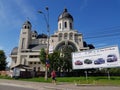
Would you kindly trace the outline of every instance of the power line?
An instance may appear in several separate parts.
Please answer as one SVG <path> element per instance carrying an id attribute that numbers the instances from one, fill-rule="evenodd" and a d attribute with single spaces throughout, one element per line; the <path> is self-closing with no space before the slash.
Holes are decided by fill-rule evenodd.
<path id="1" fill-rule="evenodd" d="M 114 26 L 116 27 L 112 27 L 104 29 L 99 29 L 89 32 L 86 33 L 86 35 L 91 35 L 92 34 L 96 35 L 97 33 L 97 35 L 104 34 L 108 33 L 107 34 L 109 33 L 114 33 L 112 32 L 117 33 L 118 32 L 119 34 L 120 30 L 120 26 Z"/>
<path id="2" fill-rule="evenodd" d="M 110 29 L 109 32 L 106 32 L 104 31 L 102 34 L 101 32 L 97 32 L 97 33 L 91 33 L 92 35 L 90 36 L 90 35 L 87 35 L 88 37 L 85 37 L 84 39 L 91 39 L 91 38 L 102 38 L 102 37 L 111 37 L 111 36 L 117 36 L 120 35 L 120 29 L 111 29 L 115 31 L 111 31 Z M 119 30 L 119 31 L 118 30 Z M 94 36 L 93 36 L 94 35 Z M 95 36 L 96 35 L 96 36 Z"/>

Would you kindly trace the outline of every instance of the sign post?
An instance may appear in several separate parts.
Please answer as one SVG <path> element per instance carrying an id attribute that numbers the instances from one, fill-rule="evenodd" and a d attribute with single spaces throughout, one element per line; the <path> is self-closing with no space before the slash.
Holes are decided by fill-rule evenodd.
<path id="1" fill-rule="evenodd" d="M 86 81 L 88 80 L 88 76 L 87 71 L 85 71 Z"/>
<path id="2" fill-rule="evenodd" d="M 110 80 L 110 76 L 109 69 L 107 69 L 108 80 Z"/>

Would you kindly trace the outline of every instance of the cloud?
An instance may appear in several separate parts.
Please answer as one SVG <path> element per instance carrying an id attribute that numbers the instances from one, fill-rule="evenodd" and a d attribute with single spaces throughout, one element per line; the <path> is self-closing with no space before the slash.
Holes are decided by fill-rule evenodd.
<path id="1" fill-rule="evenodd" d="M 26 21 L 28 16 L 29 18 L 29 19 L 34 21 L 38 18 L 36 18 L 35 9 L 32 4 L 28 2 L 30 0 L 11 0 L 6 2 L 5 0 L 0 0 L 0 28 L 3 28 L 0 30 L 2 30 L 6 29 L 6 27 L 6 26 L 11 27 L 12 25 L 12 28 L 16 28 L 17 27 L 22 25 L 20 24 L 22 24 L 25 19 Z M 8 30 L 15 30 L 13 29 L 7 29 Z M 4 25 L 3 23 L 4 21 Z"/>

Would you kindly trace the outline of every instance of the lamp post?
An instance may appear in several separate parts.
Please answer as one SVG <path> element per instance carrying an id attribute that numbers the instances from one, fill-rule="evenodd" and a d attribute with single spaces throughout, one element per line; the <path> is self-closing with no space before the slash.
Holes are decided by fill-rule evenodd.
<path id="1" fill-rule="evenodd" d="M 47 42 L 48 40 L 47 45 L 46 58 L 45 71 L 45 80 L 49 79 L 48 78 L 48 68 L 47 63 L 49 63 L 49 61 L 47 60 L 49 60 L 48 56 L 49 52 L 49 35 L 50 37 L 49 29 L 50 31 L 49 24 L 49 8 L 47 7 L 45 8 L 47 12 L 47 16 L 44 12 L 40 11 L 38 11 L 38 13 L 43 14 L 47 27 L 47 35 L 48 33 L 47 38 Z"/>

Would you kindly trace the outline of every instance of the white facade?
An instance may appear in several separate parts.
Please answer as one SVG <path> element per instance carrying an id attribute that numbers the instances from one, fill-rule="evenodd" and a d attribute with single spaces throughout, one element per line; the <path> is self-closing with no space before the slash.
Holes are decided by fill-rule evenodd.
<path id="1" fill-rule="evenodd" d="M 11 68 L 17 65 L 21 64 L 30 66 L 30 69 L 44 71 L 44 68 L 39 59 L 39 57 L 40 49 L 43 48 L 47 49 L 47 35 L 43 34 L 39 34 L 35 31 L 32 31 L 32 26 L 30 22 L 28 21 L 26 21 L 23 25 L 21 31 L 19 41 L 19 45 L 12 50 L 10 57 L 12 58 L 11 67 Z M 73 17 L 68 13 L 67 9 L 64 9 L 64 10 L 60 15 L 58 18 L 58 29 L 54 34 L 50 36 L 49 43 L 50 47 L 49 45 L 50 50 L 52 47 L 52 50 L 58 50 L 63 46 L 67 44 L 68 45 L 69 45 L 76 51 L 86 50 L 90 48 L 88 47 L 84 47 L 83 42 L 83 37 L 81 33 L 78 33 L 78 31 L 74 29 Z"/>

